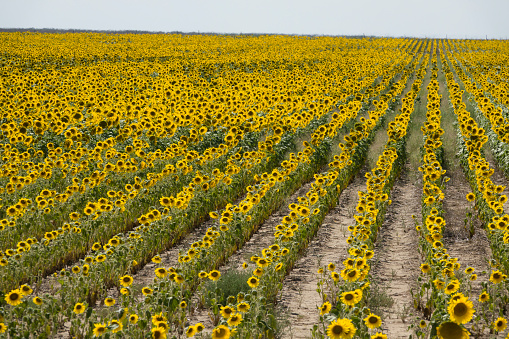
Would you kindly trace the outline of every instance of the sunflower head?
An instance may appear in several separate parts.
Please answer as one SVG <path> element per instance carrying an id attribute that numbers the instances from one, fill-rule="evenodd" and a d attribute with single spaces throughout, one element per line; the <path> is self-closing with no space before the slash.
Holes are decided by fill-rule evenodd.
<path id="1" fill-rule="evenodd" d="M 465 324 L 471 320 L 475 311 L 472 302 L 466 298 L 460 298 L 455 300 L 451 300 L 448 307 L 448 312 L 450 316 L 450 320 L 458 324 Z"/>
<path id="2" fill-rule="evenodd" d="M 462 327 L 454 322 L 444 322 L 439 326 L 437 330 L 437 334 L 440 339 L 467 339 L 469 338 L 469 334 L 467 330 Z"/>

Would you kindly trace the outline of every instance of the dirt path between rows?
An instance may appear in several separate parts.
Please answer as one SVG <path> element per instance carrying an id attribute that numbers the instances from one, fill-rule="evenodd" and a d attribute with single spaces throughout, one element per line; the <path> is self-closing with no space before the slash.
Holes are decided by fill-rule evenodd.
<path id="1" fill-rule="evenodd" d="M 389 338 L 408 338 L 411 333 L 408 329 L 410 322 L 406 320 L 413 307 L 411 292 L 412 288 L 416 286 L 416 279 L 420 272 L 419 268 L 421 261 L 418 249 L 418 235 L 415 229 L 412 215 L 421 215 L 421 187 L 413 184 L 409 176 L 408 164 L 406 164 L 399 179 L 396 180 L 391 196 L 392 203 L 389 207 L 383 224 L 379 232 L 375 250 L 374 264 L 372 270 L 374 285 L 378 287 L 376 292 L 386 296 L 377 298 L 376 300 L 393 300 L 385 305 L 372 305 L 380 308 L 384 311 L 383 316 L 382 328 Z"/>

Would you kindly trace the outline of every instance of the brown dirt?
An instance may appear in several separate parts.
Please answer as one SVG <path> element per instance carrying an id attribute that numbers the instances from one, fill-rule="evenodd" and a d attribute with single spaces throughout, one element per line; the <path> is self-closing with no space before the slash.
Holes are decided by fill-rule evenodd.
<path id="1" fill-rule="evenodd" d="M 385 220 L 379 232 L 377 242 L 375 246 L 375 263 L 372 268 L 373 280 L 373 285 L 379 285 L 381 293 L 392 299 L 393 303 L 391 307 L 380 305 L 384 311 L 383 316 L 382 328 L 389 338 L 408 338 L 411 333 L 407 328 L 412 321 L 408 319 L 410 315 L 409 311 L 413 309 L 413 302 L 410 290 L 415 287 L 421 261 L 418 249 L 418 235 L 411 215 L 421 215 L 421 187 L 412 183 L 409 177 L 408 163 L 401 173 L 400 178 L 396 180 L 391 196 L 392 203 L 387 211 Z"/>

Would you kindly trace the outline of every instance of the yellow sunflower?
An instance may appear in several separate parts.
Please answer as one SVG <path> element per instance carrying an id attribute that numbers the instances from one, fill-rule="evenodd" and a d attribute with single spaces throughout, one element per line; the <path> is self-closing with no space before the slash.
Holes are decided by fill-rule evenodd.
<path id="1" fill-rule="evenodd" d="M 231 334 L 230 330 L 227 326 L 223 325 L 220 325 L 214 329 L 212 333 L 212 338 L 215 339 L 226 339 L 230 338 L 230 334 Z"/>
<path id="2" fill-rule="evenodd" d="M 208 273 L 208 278 L 211 280 L 216 281 L 220 278 L 221 274 L 218 270 L 213 270 Z"/>
<path id="3" fill-rule="evenodd" d="M 257 277 L 253 276 L 251 276 L 248 280 L 247 282 L 250 287 L 252 288 L 256 288 L 259 284 L 259 279 Z"/>
<path id="4" fill-rule="evenodd" d="M 86 306 L 82 303 L 76 303 L 73 311 L 76 314 L 80 314 L 84 312 L 86 308 Z"/>
<path id="5" fill-rule="evenodd" d="M 16 306 L 22 303 L 23 293 L 18 289 L 14 290 L 13 290 L 6 295 L 5 299 L 8 304 L 12 306 Z"/>
<path id="6" fill-rule="evenodd" d="M 127 275 L 120 277 L 120 284 L 125 287 L 127 287 L 131 285 L 133 281 L 133 278 L 131 276 Z"/>
<path id="7" fill-rule="evenodd" d="M 100 324 L 94 324 L 94 326 L 93 333 L 95 337 L 99 337 L 103 335 L 103 334 L 107 332 L 107 326 L 104 324 Z"/>
<path id="8" fill-rule="evenodd" d="M 437 334 L 439 339 L 468 339 L 469 337 L 469 332 L 465 329 L 459 325 L 453 322 L 444 322 L 439 326 L 437 330 Z"/>
<path id="9" fill-rule="evenodd" d="M 197 332 L 195 326 L 189 326 L 186 331 L 186 336 L 189 338 L 194 336 Z"/>
<path id="10" fill-rule="evenodd" d="M 338 319 L 330 323 L 327 330 L 327 335 L 332 339 L 348 339 L 353 338 L 356 331 L 355 327 L 349 319 Z"/>
<path id="11" fill-rule="evenodd" d="M 242 315 L 238 313 L 231 315 L 227 322 L 229 326 L 238 326 L 242 321 Z"/>
<path id="12" fill-rule="evenodd" d="M 465 324 L 471 320 L 475 311 L 473 308 L 473 303 L 466 298 L 461 298 L 456 300 L 452 300 L 449 302 L 448 311 L 451 321 L 452 321 L 458 324 Z"/>
<path id="13" fill-rule="evenodd" d="M 382 322 L 380 317 L 377 315 L 370 313 L 365 319 L 364 317 L 364 321 L 367 327 L 371 329 L 373 329 L 381 326 Z"/>
<path id="14" fill-rule="evenodd" d="M 320 308 L 320 315 L 322 315 L 326 314 L 330 312 L 332 306 L 331 306 L 330 302 L 325 302 Z"/>
<path id="15" fill-rule="evenodd" d="M 495 284 L 502 282 L 504 279 L 504 275 L 498 270 L 494 271 L 493 271 L 490 277 L 489 281 L 490 281 Z"/>
<path id="16" fill-rule="evenodd" d="M 493 329 L 498 332 L 504 331 L 507 327 L 507 321 L 505 318 L 501 317 L 499 317 L 493 324 Z"/>

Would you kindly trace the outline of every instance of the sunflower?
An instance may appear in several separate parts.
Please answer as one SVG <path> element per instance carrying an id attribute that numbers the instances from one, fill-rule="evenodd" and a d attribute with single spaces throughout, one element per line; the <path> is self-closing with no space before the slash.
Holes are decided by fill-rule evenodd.
<path id="1" fill-rule="evenodd" d="M 245 302 L 242 302 L 237 305 L 237 309 L 238 311 L 243 313 L 247 312 L 250 308 L 250 306 L 249 304 Z"/>
<path id="2" fill-rule="evenodd" d="M 465 273 L 468 274 L 472 274 L 475 270 L 474 268 L 470 267 L 469 267 L 465 269 Z"/>
<path id="3" fill-rule="evenodd" d="M 112 333 L 114 333 L 122 331 L 123 327 L 123 325 L 121 321 L 116 319 L 112 320 L 111 320 L 108 325 L 109 328 L 112 329 Z"/>
<path id="4" fill-rule="evenodd" d="M 229 338 L 231 333 L 229 328 L 227 326 L 223 325 L 220 325 L 214 329 L 212 333 L 212 338 L 215 339 L 227 339 Z"/>
<path id="5" fill-rule="evenodd" d="M 340 299 L 342 303 L 349 306 L 353 306 L 358 302 L 357 297 L 357 296 L 354 291 L 349 291 L 347 292 L 343 292 L 341 295 Z"/>
<path id="6" fill-rule="evenodd" d="M 230 318 L 235 311 L 234 310 L 234 309 L 229 306 L 222 306 L 220 311 L 222 316 L 226 319 Z"/>
<path id="7" fill-rule="evenodd" d="M 437 334 L 440 339 L 468 339 L 469 335 L 468 331 L 459 325 L 453 322 L 444 322 L 439 326 L 437 330 Z"/>
<path id="8" fill-rule="evenodd" d="M 493 329 L 498 332 L 504 331 L 506 329 L 507 325 L 507 321 L 505 318 L 501 317 L 499 317 L 493 324 Z"/>
<path id="9" fill-rule="evenodd" d="M 448 312 L 452 321 L 459 324 L 465 324 L 471 320 L 475 311 L 473 308 L 473 303 L 466 298 L 461 298 L 457 300 L 451 300 L 448 307 Z"/>
<path id="10" fill-rule="evenodd" d="M 100 324 L 94 324 L 94 326 L 93 333 L 95 337 L 99 337 L 103 335 L 103 334 L 107 332 L 107 326 L 104 324 Z"/>
<path id="11" fill-rule="evenodd" d="M 490 296 L 486 291 L 484 291 L 480 294 L 479 298 L 479 302 L 483 303 L 489 300 Z"/>
<path id="12" fill-rule="evenodd" d="M 129 317 L 129 322 L 132 324 L 136 324 L 138 320 L 138 316 L 135 314 L 131 314 Z"/>
<path id="13" fill-rule="evenodd" d="M 115 305 L 116 302 L 114 298 L 108 297 L 104 300 L 105 305 L 109 307 Z"/>
<path id="14" fill-rule="evenodd" d="M 151 260 L 152 262 L 157 263 L 161 263 L 162 260 L 159 255 L 154 256 Z"/>
<path id="15" fill-rule="evenodd" d="M 189 337 L 193 337 L 197 332 L 195 326 L 189 326 L 186 331 L 186 335 L 189 339 Z"/>
<path id="16" fill-rule="evenodd" d="M 0 333 L 4 333 L 7 329 L 7 327 L 4 323 L 0 323 Z"/>
<path id="17" fill-rule="evenodd" d="M 341 272 L 343 274 L 341 274 L 344 280 L 351 282 L 353 282 L 357 280 L 360 276 L 360 274 L 358 270 L 356 269 L 351 269 L 344 272 L 345 270 Z"/>
<path id="18" fill-rule="evenodd" d="M 165 321 L 162 321 L 154 323 L 154 326 L 158 328 L 163 329 L 165 331 L 167 331 L 169 328 L 169 326 L 167 322 Z"/>
<path id="19" fill-rule="evenodd" d="M 203 324 L 201 323 L 197 323 L 196 325 L 195 323 L 195 327 L 197 332 L 198 333 L 202 332 L 205 328 Z"/>
<path id="20" fill-rule="evenodd" d="M 19 289 L 19 290 L 23 295 L 24 296 L 29 295 L 34 291 L 27 285 L 26 284 L 22 285 Z"/>
<path id="21" fill-rule="evenodd" d="M 426 328 L 427 326 L 427 324 L 425 320 L 420 320 L 419 325 L 420 328 Z"/>
<path id="22" fill-rule="evenodd" d="M 182 277 L 184 276 L 178 275 L 176 275 L 174 279 L 175 282 L 179 284 L 183 283 L 186 280 Z"/>
<path id="23" fill-rule="evenodd" d="M 164 278 L 168 273 L 164 267 L 158 267 L 160 268 L 156 268 L 155 271 L 156 276 L 160 278 Z"/>
<path id="24" fill-rule="evenodd" d="M 269 266 L 269 265 L 271 261 L 270 259 L 262 258 L 261 258 L 257 261 L 257 265 L 261 267 L 262 268 Z"/>
<path id="25" fill-rule="evenodd" d="M 42 305 L 43 301 L 40 297 L 34 297 L 32 301 L 33 301 L 33 303 L 39 306 Z"/>
<path id="26" fill-rule="evenodd" d="M 472 202 L 475 200 L 475 194 L 471 192 L 467 194 L 466 197 L 467 201 Z"/>
<path id="27" fill-rule="evenodd" d="M 142 290 L 142 292 L 145 296 L 150 295 L 153 293 L 153 290 L 148 287 L 143 287 Z"/>
<path id="28" fill-rule="evenodd" d="M 502 273 L 498 270 L 494 271 L 493 271 L 490 277 L 489 281 L 490 281 L 495 284 L 502 282 L 504 279 L 504 277 Z"/>
<path id="29" fill-rule="evenodd" d="M 218 270 L 213 270 L 208 273 L 208 275 L 209 279 L 215 281 L 216 281 L 220 278 L 221 274 Z"/>
<path id="30" fill-rule="evenodd" d="M 338 319 L 330 323 L 327 330 L 327 335 L 332 339 L 348 339 L 353 338 L 356 331 L 355 327 L 349 319 Z"/>
<path id="31" fill-rule="evenodd" d="M 422 266 L 420 267 L 422 272 L 426 274 L 430 272 L 431 270 L 431 268 L 429 264 L 428 263 L 424 263 L 420 265 Z"/>
<path id="32" fill-rule="evenodd" d="M 165 322 L 167 321 L 167 317 L 162 314 L 162 312 L 158 313 L 153 315 L 151 320 L 154 325 L 158 323 L 159 322 Z"/>
<path id="33" fill-rule="evenodd" d="M 332 307 L 330 303 L 331 302 L 326 302 L 319 308 L 320 310 L 320 314 L 321 316 L 325 314 L 329 313 Z"/>
<path id="34" fill-rule="evenodd" d="M 369 338 L 371 339 L 387 339 L 387 335 L 380 333 L 376 333 Z"/>
<path id="35" fill-rule="evenodd" d="M 229 326 L 238 326 L 242 321 L 242 315 L 238 313 L 231 315 L 227 322 Z"/>
<path id="36" fill-rule="evenodd" d="M 436 278 L 433 282 L 436 288 L 440 290 L 444 288 L 445 284 L 442 280 L 437 279 Z"/>
<path id="37" fill-rule="evenodd" d="M 164 339 L 168 336 L 166 336 L 166 331 L 163 329 L 159 327 L 154 327 L 156 328 L 152 328 L 151 332 L 152 334 L 152 338 L 155 339 Z"/>
<path id="38" fill-rule="evenodd" d="M 80 314 L 84 312 L 86 307 L 83 303 L 76 303 L 74 307 L 74 308 L 73 312 L 77 314 Z"/>
<path id="39" fill-rule="evenodd" d="M 258 276 L 256 277 L 261 277 L 263 275 L 264 271 L 262 268 L 259 267 L 257 268 L 253 271 L 253 275 Z"/>
<path id="40" fill-rule="evenodd" d="M 8 304 L 14 306 L 16 306 L 22 303 L 23 293 L 18 289 L 14 290 L 13 290 L 6 295 L 5 299 Z"/>
<path id="41" fill-rule="evenodd" d="M 248 285 L 252 288 L 256 288 L 259 284 L 259 279 L 257 277 L 253 276 L 251 276 L 247 281 Z"/>
<path id="42" fill-rule="evenodd" d="M 133 278 L 131 276 L 127 275 L 120 277 L 120 284 L 125 287 L 126 287 L 130 286 L 133 282 Z"/>
<path id="43" fill-rule="evenodd" d="M 365 319 L 364 317 L 364 321 L 367 327 L 371 329 L 373 329 L 381 326 L 382 322 L 380 317 L 377 315 L 370 313 Z"/>
<path id="44" fill-rule="evenodd" d="M 458 280 L 454 280 L 447 284 L 444 290 L 446 294 L 450 294 L 454 293 L 460 288 L 460 284 Z"/>

